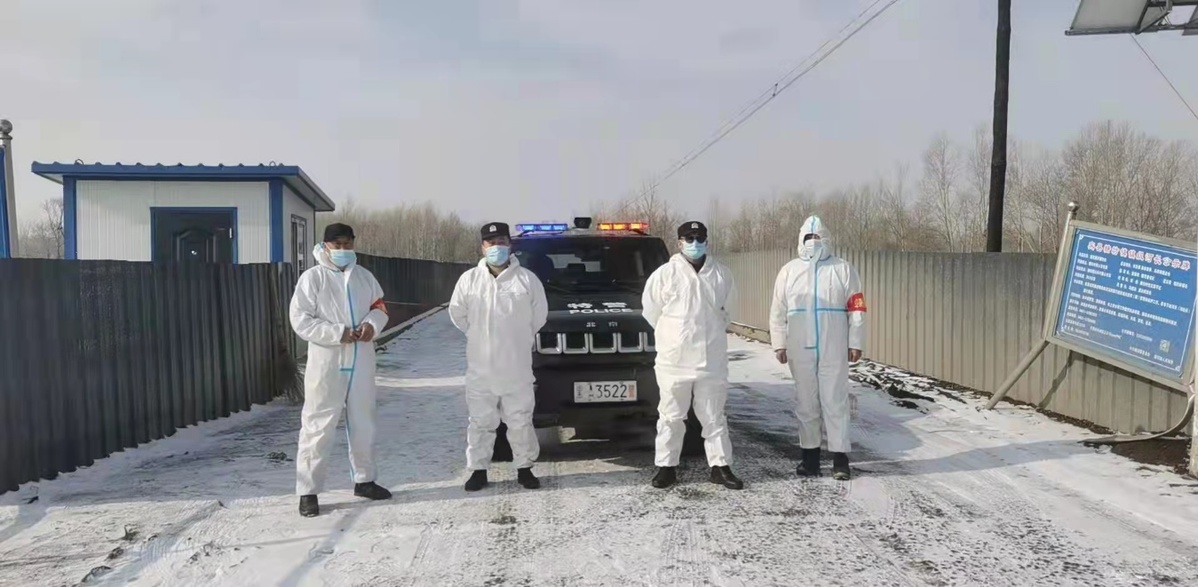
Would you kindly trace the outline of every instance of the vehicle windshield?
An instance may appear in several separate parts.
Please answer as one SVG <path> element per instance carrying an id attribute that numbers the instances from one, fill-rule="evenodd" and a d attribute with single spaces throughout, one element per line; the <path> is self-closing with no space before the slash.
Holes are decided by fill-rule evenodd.
<path id="1" fill-rule="evenodd" d="M 517 240 L 513 249 L 522 266 L 534 272 L 549 290 L 573 292 L 608 290 L 618 288 L 641 292 L 649 275 L 668 260 L 668 251 L 659 239 L 643 238 L 564 237 L 560 238 L 534 238 Z"/>

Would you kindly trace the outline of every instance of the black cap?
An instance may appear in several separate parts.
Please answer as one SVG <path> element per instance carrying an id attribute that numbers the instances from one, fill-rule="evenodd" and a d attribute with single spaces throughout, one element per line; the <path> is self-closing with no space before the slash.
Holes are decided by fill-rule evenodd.
<path id="1" fill-rule="evenodd" d="M 352 239 L 356 238 L 353 229 L 348 225 L 341 223 L 332 223 L 325 227 L 323 242 L 332 242 L 338 238 L 345 237 Z"/>
<path id="2" fill-rule="evenodd" d="M 688 236 L 701 237 L 706 237 L 708 234 L 708 229 L 702 222 L 696 221 L 687 221 L 678 227 L 678 237 L 683 238 Z"/>
<path id="3" fill-rule="evenodd" d="M 500 222 L 493 222 L 483 225 L 480 232 L 482 240 L 485 240 L 501 236 L 510 237 L 510 229 L 508 224 Z"/>

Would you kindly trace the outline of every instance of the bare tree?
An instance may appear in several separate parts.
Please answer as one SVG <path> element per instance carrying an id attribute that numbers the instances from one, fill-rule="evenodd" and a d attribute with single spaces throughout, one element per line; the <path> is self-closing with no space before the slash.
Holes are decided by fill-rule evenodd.
<path id="1" fill-rule="evenodd" d="M 684 220 L 679 212 L 672 207 L 655 189 L 649 189 L 647 184 L 639 196 L 630 196 L 619 202 L 614 206 L 611 214 L 614 221 L 640 222 L 647 222 L 649 226 L 649 234 L 662 238 L 668 242 L 676 241 L 676 228 Z"/>
<path id="2" fill-rule="evenodd" d="M 373 210 L 360 207 L 350 197 L 337 213 L 322 216 L 319 223 L 322 227 L 333 222 L 344 222 L 353 226 L 358 235 L 357 248 L 365 253 L 383 256 L 453 262 L 472 262 L 478 259 L 477 228 L 466 224 L 457 214 L 439 212 L 434 204 L 428 202 L 414 205 L 403 204 L 385 209 Z"/>
<path id="3" fill-rule="evenodd" d="M 959 207 L 965 244 L 964 250 L 975 251 L 985 250 L 992 165 L 992 139 L 987 125 L 980 125 L 975 128 L 971 148 L 964 154 L 968 177 L 968 185 L 962 198 Z"/>
<path id="4" fill-rule="evenodd" d="M 966 246 L 963 227 L 963 217 L 958 197 L 960 165 L 951 143 L 946 135 L 942 134 L 934 138 L 932 143 L 925 152 L 923 157 L 924 173 L 921 182 L 921 201 L 920 206 L 922 218 L 941 241 L 945 250 L 954 251 L 964 251 Z"/>
<path id="5" fill-rule="evenodd" d="M 41 206 L 42 218 L 36 222 L 23 226 L 19 234 L 22 256 L 33 258 L 62 259 L 64 255 L 65 234 L 64 229 L 63 203 L 61 199 L 52 199 L 43 202 Z"/>
<path id="6" fill-rule="evenodd" d="M 911 209 L 906 190 L 906 177 L 909 169 L 904 165 L 897 165 L 893 182 L 883 177 L 878 177 L 879 205 L 885 240 L 884 249 L 895 249 L 915 248 L 917 244 L 915 240 L 917 229 L 917 219 Z"/>
<path id="7" fill-rule="evenodd" d="M 1084 218 L 1103 224 L 1171 237 L 1190 237 L 1193 233 L 1192 203 L 1195 196 L 1190 187 L 1198 170 L 1198 156 L 1192 143 L 1177 142 L 1169 143 L 1136 130 L 1126 123 L 1114 123 L 1109 121 L 1088 126 L 1064 148 L 1061 159 L 1067 196 L 1082 205 Z"/>

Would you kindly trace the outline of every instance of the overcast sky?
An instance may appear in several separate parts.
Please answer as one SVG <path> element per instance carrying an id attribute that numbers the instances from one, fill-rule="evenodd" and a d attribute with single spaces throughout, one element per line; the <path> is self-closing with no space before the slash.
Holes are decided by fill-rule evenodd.
<path id="1" fill-rule="evenodd" d="M 13 120 L 20 215 L 31 220 L 41 200 L 61 194 L 59 186 L 28 173 L 31 161 L 254 164 L 275 161 L 301 166 L 339 204 L 348 197 L 377 206 L 431 200 L 472 220 L 561 220 L 636 189 L 710 134 L 723 121 L 836 32 L 871 2 L 860 0 L 758 0 L 740 3 L 710 0 L 191 0 L 0 0 L 0 116 Z M 943 130 L 962 140 L 992 115 L 995 9 L 993 0 L 902 0 L 806 77 L 661 189 L 670 200 L 699 215 L 713 196 L 727 202 L 796 189 L 822 189 L 869 180 L 904 160 L 917 172 L 920 153 L 934 134 Z M 1015 0 L 1010 125 L 1013 137 L 1055 147 L 1089 122 L 1106 118 L 1126 120 L 1157 136 L 1198 140 L 1198 125 L 1127 36 L 1065 37 L 1077 0 Z M 1198 38 L 1160 32 L 1140 39 L 1191 102 L 1198 104 Z"/>

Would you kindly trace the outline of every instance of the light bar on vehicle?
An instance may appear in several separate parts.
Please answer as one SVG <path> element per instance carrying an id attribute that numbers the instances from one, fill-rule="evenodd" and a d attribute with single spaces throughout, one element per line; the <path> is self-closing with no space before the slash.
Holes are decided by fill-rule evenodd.
<path id="1" fill-rule="evenodd" d="M 515 228 L 519 233 L 542 232 L 563 232 L 569 230 L 569 225 L 564 223 L 548 223 L 546 224 L 517 224 Z"/>
<path id="2" fill-rule="evenodd" d="M 625 231 L 629 230 L 634 231 L 646 231 L 649 227 L 648 223 L 642 222 L 619 222 L 613 223 L 599 223 L 599 230 L 604 231 Z"/>

